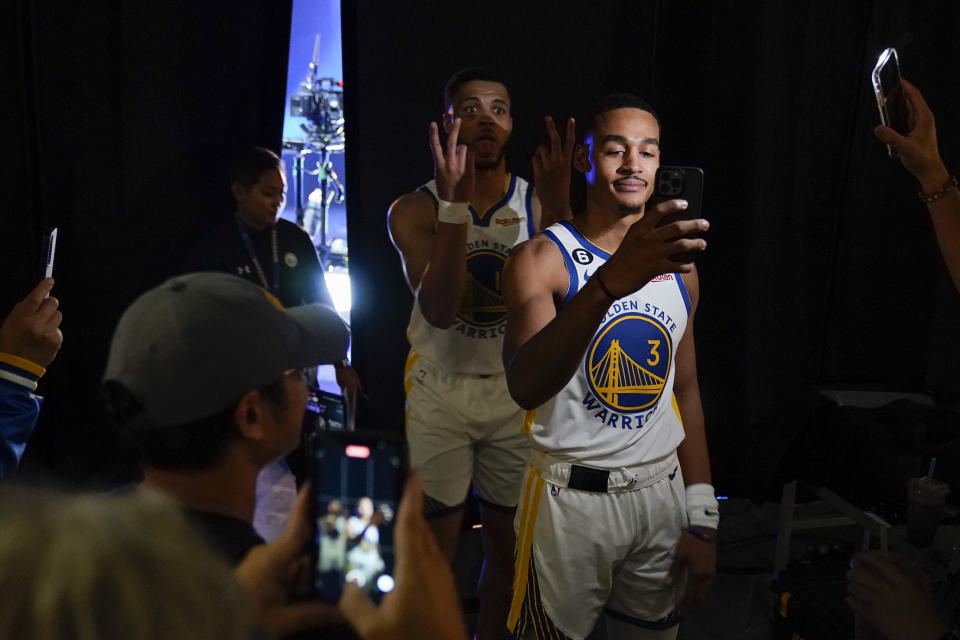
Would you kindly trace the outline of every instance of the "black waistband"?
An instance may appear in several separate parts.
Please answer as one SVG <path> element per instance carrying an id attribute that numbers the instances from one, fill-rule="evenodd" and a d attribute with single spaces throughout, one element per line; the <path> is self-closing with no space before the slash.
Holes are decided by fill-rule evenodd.
<path id="1" fill-rule="evenodd" d="M 567 484 L 568 488 L 591 492 L 602 493 L 608 493 L 608 483 L 609 471 L 591 468 L 578 465 L 572 464 L 570 468 L 570 476 Z"/>

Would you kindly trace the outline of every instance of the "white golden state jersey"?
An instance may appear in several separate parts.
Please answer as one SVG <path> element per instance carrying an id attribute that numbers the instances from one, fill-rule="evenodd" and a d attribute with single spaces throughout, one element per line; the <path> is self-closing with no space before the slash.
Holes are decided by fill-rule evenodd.
<path id="1" fill-rule="evenodd" d="M 676 349 L 685 329 L 690 308 L 689 295 L 679 274 L 664 274 L 655 278 L 640 290 L 613 303 L 590 342 L 583 361 L 570 381 L 555 397 L 527 415 L 526 426 L 534 450 L 548 453 L 558 460 L 603 469 L 615 469 L 638 465 L 663 457 L 677 448 L 684 436 L 680 414 L 673 392 Z M 569 288 L 562 305 L 570 300 L 611 254 L 591 243 L 569 221 L 561 221 L 543 232 L 562 252 L 569 277 Z"/>
<path id="2" fill-rule="evenodd" d="M 413 350 L 450 373 L 489 375 L 503 372 L 501 352 L 502 337 L 505 331 L 506 309 L 501 288 L 501 274 L 507 256 L 514 246 L 530 238 L 535 232 L 532 210 L 533 187 L 524 180 L 511 174 L 506 194 L 485 212 L 479 213 L 470 208 L 472 216 L 467 235 L 466 255 L 468 276 L 468 286 L 454 325 L 447 329 L 440 329 L 426 322 L 418 303 L 414 303 L 407 335 Z M 437 200 L 435 180 L 419 188 Z"/>

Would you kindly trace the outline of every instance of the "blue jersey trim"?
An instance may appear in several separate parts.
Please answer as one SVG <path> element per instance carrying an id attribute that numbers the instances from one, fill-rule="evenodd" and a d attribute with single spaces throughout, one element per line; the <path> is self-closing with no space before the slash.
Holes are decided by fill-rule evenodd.
<path id="1" fill-rule="evenodd" d="M 506 194 L 497 202 L 484 211 L 484 217 L 482 218 L 471 205 L 469 209 L 473 217 L 474 226 L 489 227 L 491 215 L 487 215 L 505 205 L 510 199 L 514 193 L 516 182 L 516 176 L 511 174 L 508 188 Z"/>
<path id="2" fill-rule="evenodd" d="M 557 245 L 561 252 L 568 272 L 569 279 L 568 290 L 563 300 L 563 304 L 566 304 L 579 290 L 577 273 L 572 260 L 563 244 L 553 232 L 548 229 L 540 232 Z"/>
<path id="3" fill-rule="evenodd" d="M 587 240 L 571 222 L 566 220 L 562 220 L 558 223 L 565 227 L 583 248 L 605 259 L 605 260 L 610 258 L 612 254 Z"/>
<path id="4" fill-rule="evenodd" d="M 533 193 L 534 189 L 532 185 L 528 185 L 526 193 L 525 203 L 527 214 L 527 222 L 528 236 L 532 238 L 536 234 L 536 230 L 532 202 Z"/>
<path id="5" fill-rule="evenodd" d="M 691 309 L 691 303 L 688 292 L 682 278 L 680 273 L 675 273 L 674 276 L 681 294 L 683 300 L 685 305 L 688 317 L 690 313 Z"/>

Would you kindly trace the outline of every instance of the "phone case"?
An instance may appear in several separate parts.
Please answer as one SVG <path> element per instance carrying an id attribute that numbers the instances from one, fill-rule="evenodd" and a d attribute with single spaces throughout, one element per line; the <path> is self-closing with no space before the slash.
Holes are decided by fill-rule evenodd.
<path id="1" fill-rule="evenodd" d="M 664 165 L 658 168 L 654 181 L 654 194 L 649 201 L 651 206 L 672 199 L 683 199 L 687 201 L 688 205 L 686 209 L 666 216 L 659 221 L 657 226 L 661 227 L 680 220 L 695 220 L 703 217 L 703 194 L 704 174 L 702 169 L 695 167 L 688 167 Z M 693 261 L 699 252 L 689 252 L 670 257 L 675 261 L 684 263 Z M 687 237 L 698 238 L 703 237 L 703 233 L 693 233 Z"/>
<path id="2" fill-rule="evenodd" d="M 880 55 L 871 75 L 872 83 L 882 124 L 895 130 L 902 134 L 907 132 L 903 130 L 905 123 L 896 121 L 891 111 L 890 96 L 899 87 L 884 86 L 883 77 L 886 68 L 891 64 L 895 74 L 895 83 L 900 84 L 901 78 L 898 54 L 894 48 L 887 48 Z M 897 158 L 897 152 L 891 147 L 885 144 L 889 157 Z M 899 118 L 903 119 L 903 114 L 899 114 Z"/>

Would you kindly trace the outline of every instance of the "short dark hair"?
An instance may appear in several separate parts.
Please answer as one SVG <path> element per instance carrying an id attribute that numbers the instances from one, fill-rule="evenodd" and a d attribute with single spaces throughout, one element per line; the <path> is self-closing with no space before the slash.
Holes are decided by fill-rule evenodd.
<path id="1" fill-rule="evenodd" d="M 121 443 L 121 450 L 135 458 L 140 465 L 172 470 L 196 470 L 212 466 L 223 456 L 233 436 L 233 415 L 235 404 L 212 415 L 178 425 L 157 427 L 146 422 L 140 404 L 128 389 L 117 381 L 108 381 L 103 384 L 102 395 L 111 429 Z M 284 409 L 288 406 L 283 377 L 275 382 L 258 390 L 271 405 L 279 409 Z"/>
<path id="2" fill-rule="evenodd" d="M 585 143 L 588 136 L 596 132 L 600 117 L 607 112 L 623 108 L 635 108 L 650 113 L 660 126 L 659 118 L 647 101 L 633 94 L 627 93 L 613 93 L 599 100 L 592 105 L 586 115 L 581 120 L 582 124 L 579 139 L 580 143 Z"/>
<path id="3" fill-rule="evenodd" d="M 232 166 L 230 175 L 231 183 L 238 183 L 247 188 L 251 187 L 256 184 L 263 173 L 273 170 L 284 170 L 284 165 L 282 160 L 277 154 L 270 150 L 262 147 L 255 146 L 247 149 L 236 157 Z"/>
<path id="4" fill-rule="evenodd" d="M 462 69 L 453 74 L 449 79 L 446 84 L 443 91 L 443 105 L 445 110 L 451 107 L 458 91 L 462 85 L 472 81 L 482 81 L 499 83 L 506 87 L 509 95 L 509 86 L 504 80 L 502 75 L 487 68 L 479 66 L 475 66 Z"/>

